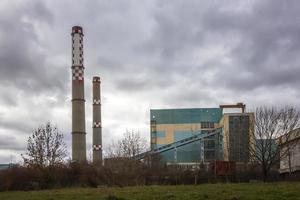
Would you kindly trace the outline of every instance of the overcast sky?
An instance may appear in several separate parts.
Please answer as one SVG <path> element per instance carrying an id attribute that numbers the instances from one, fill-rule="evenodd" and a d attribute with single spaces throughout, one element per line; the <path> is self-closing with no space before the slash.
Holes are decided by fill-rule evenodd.
<path id="1" fill-rule="evenodd" d="M 20 155 L 26 147 L 26 140 L 32 130 L 47 121 L 54 122 L 63 133 L 70 152 L 71 124 L 71 28 L 75 25 L 81 25 L 85 33 L 84 42 L 87 140 L 88 154 L 89 159 L 91 154 L 92 119 L 91 88 L 91 79 L 95 74 L 102 77 L 103 148 L 113 140 L 117 140 L 126 129 L 138 130 L 145 138 L 149 139 L 149 120 L 150 108 L 218 107 L 218 104 L 244 102 L 250 108 L 260 105 L 294 105 L 300 108 L 300 1 L 296 0 L 283 1 L 279 0 L 236 1 L 190 0 L 125 0 L 80 1 L 68 0 L 0 0 L 0 163 L 15 162 L 20 161 Z"/>

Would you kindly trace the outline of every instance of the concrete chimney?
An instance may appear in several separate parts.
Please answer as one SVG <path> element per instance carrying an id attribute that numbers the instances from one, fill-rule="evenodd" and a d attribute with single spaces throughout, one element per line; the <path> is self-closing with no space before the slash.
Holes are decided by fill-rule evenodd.
<path id="1" fill-rule="evenodd" d="M 72 68 L 71 66 L 72 72 L 72 160 L 75 162 L 86 162 L 86 139 L 85 118 L 85 108 L 84 85 L 84 76 L 83 53 L 83 36 L 84 36 L 82 27 L 78 26 L 74 26 L 72 29 Z"/>
<path id="2" fill-rule="evenodd" d="M 96 164 L 102 164 L 102 130 L 101 111 L 101 90 L 100 86 L 101 82 L 100 77 L 95 77 L 97 76 L 93 77 L 93 162 Z"/>

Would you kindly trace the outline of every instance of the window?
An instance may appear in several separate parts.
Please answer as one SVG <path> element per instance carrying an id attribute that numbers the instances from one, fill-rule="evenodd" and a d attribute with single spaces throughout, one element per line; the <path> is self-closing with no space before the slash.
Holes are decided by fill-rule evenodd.
<path id="1" fill-rule="evenodd" d="M 158 138 L 162 138 L 166 137 L 166 135 L 165 131 L 157 131 L 156 134 L 157 132 L 157 136 Z"/>
<path id="2" fill-rule="evenodd" d="M 215 160 L 215 151 L 205 151 L 204 154 L 204 159 L 207 161 L 211 160 Z"/>
<path id="3" fill-rule="evenodd" d="M 207 128 L 214 128 L 214 122 L 201 122 L 201 127 L 202 129 Z"/>
<path id="4" fill-rule="evenodd" d="M 212 139 L 208 140 L 205 140 L 204 143 L 204 149 L 212 150 L 215 149 L 216 144 L 215 146 L 215 140 L 210 140 Z"/>

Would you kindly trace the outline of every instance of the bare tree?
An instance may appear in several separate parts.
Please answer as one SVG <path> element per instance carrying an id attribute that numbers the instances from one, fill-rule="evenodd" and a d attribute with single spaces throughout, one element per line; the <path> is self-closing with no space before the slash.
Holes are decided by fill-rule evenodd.
<path id="1" fill-rule="evenodd" d="M 123 137 L 116 141 L 111 143 L 106 150 L 106 155 L 107 159 L 105 159 L 106 176 L 111 183 L 119 185 L 128 185 L 133 184 L 138 185 L 145 184 L 145 176 L 144 178 L 145 172 L 144 165 L 139 161 L 133 158 L 143 152 L 147 150 L 147 141 L 142 137 L 138 131 L 130 131 L 126 130 L 126 131 L 123 135 Z"/>
<path id="2" fill-rule="evenodd" d="M 284 157 L 289 155 L 290 147 L 285 149 L 280 149 L 280 147 L 283 143 L 290 140 L 292 131 L 299 126 L 299 122 L 300 116 L 299 111 L 294 107 L 287 106 L 281 109 L 273 107 L 262 107 L 256 108 L 255 115 L 254 128 L 253 132 L 255 140 L 250 141 L 250 155 L 253 161 L 260 165 L 262 170 L 263 180 L 265 181 L 268 176 L 270 171 L 272 167 L 279 163 L 280 159 Z M 283 136 L 285 137 L 285 141 L 279 139 Z"/>
<path id="3" fill-rule="evenodd" d="M 142 137 L 138 131 L 136 132 L 132 130 L 131 131 L 127 130 L 126 131 L 125 133 L 124 133 L 122 138 L 116 142 L 113 141 L 111 145 L 110 144 L 107 150 L 107 156 L 110 157 L 133 157 L 141 153 L 146 151 L 148 147 L 147 143 L 148 143 L 146 139 Z"/>
<path id="4" fill-rule="evenodd" d="M 28 139 L 27 143 L 27 147 L 25 155 L 22 155 L 23 160 L 25 165 L 34 166 L 38 166 L 36 167 L 43 168 L 49 166 L 54 166 L 62 163 L 67 154 L 66 146 L 63 140 L 63 134 L 59 132 L 56 126 L 53 126 L 49 121 L 44 125 L 40 126 L 32 132 L 32 135 Z"/>

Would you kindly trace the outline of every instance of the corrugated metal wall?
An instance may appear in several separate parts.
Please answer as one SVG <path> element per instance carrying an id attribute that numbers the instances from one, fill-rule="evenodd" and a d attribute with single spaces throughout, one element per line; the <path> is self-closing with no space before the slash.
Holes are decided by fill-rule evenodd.
<path id="1" fill-rule="evenodd" d="M 190 123 L 211 122 L 218 123 L 220 120 L 222 116 L 222 110 L 219 108 L 193 108 L 191 109 L 151 109 L 150 112 L 150 118 L 151 120 L 155 120 L 157 124 L 179 124 Z"/>

